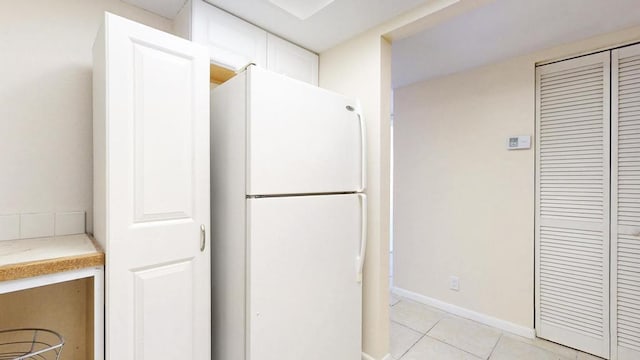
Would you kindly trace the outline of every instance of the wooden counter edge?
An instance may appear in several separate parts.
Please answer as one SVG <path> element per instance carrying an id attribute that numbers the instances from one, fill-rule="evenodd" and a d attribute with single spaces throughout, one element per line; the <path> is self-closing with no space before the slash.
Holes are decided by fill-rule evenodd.
<path id="1" fill-rule="evenodd" d="M 96 266 L 102 266 L 105 262 L 105 256 L 103 252 L 97 251 L 98 252 L 76 256 L 51 259 L 0 266 L 0 281 L 6 281 L 15 280 L 50 274 Z"/>

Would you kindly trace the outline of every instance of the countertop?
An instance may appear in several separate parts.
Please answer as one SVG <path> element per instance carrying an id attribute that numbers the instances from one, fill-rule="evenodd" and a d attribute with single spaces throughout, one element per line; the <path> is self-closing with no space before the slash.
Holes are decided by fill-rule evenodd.
<path id="1" fill-rule="evenodd" d="M 0 241 L 0 281 L 4 281 L 20 279 L 95 266 L 104 265 L 105 259 L 104 253 L 90 236 L 85 234 L 63 236 Z"/>

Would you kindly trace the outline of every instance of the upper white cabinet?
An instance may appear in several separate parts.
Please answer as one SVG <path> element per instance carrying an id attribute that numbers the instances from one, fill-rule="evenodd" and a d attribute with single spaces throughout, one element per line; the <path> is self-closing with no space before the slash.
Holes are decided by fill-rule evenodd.
<path id="1" fill-rule="evenodd" d="M 174 20 L 174 30 L 177 34 L 209 48 L 212 63 L 236 71 L 251 63 L 292 78 L 316 85 L 318 84 L 318 55 L 274 35 L 210 4 L 202 0 L 189 0 Z"/>
<path id="2" fill-rule="evenodd" d="M 267 34 L 267 68 L 273 71 L 290 77 L 296 79 L 308 82 L 317 85 L 318 83 L 318 56 L 315 54 L 297 46 L 272 34 Z"/>
<path id="3" fill-rule="evenodd" d="M 192 17 L 192 41 L 208 47 L 213 61 L 219 65 L 235 70 L 240 69 L 250 63 L 254 63 L 259 66 L 267 67 L 267 32 L 259 28 L 202 1 L 194 1 Z"/>

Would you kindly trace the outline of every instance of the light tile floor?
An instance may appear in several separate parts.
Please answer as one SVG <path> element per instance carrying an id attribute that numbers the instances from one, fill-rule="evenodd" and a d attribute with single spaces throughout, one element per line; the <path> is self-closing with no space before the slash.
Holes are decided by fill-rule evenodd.
<path id="1" fill-rule="evenodd" d="M 481 359 L 488 360 L 600 360 L 600 358 L 541 339 L 530 339 L 511 334 L 476 322 L 452 315 L 431 307 L 398 297 L 392 294 L 390 300 L 391 324 L 390 328 L 391 336 L 390 342 L 392 358 L 398 360 L 476 360 Z"/>

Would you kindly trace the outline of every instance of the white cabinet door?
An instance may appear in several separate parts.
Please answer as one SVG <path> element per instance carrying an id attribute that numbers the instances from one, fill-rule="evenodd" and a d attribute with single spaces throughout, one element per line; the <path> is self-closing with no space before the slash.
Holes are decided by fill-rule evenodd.
<path id="1" fill-rule="evenodd" d="M 251 67 L 247 72 L 249 91 L 249 109 L 247 124 L 247 195 L 295 194 L 361 191 L 365 186 L 364 120 L 360 116 L 356 101 L 323 89 L 262 69 Z"/>
<path id="2" fill-rule="evenodd" d="M 299 80 L 316 85 L 318 84 L 318 55 L 280 38 L 272 34 L 268 34 L 267 49 L 267 69 L 290 77 Z"/>
<path id="3" fill-rule="evenodd" d="M 362 293 L 357 274 L 358 260 L 362 237 L 364 195 L 341 195 L 283 197 L 247 199 L 249 275 L 248 280 L 249 300 L 247 304 L 248 344 L 248 360 L 324 360 L 328 359 L 361 360 L 361 309 Z"/>
<path id="4" fill-rule="evenodd" d="M 640 359 L 640 45 L 614 50 L 612 54 L 612 224 L 612 327 L 613 339 L 612 348 L 613 358 L 623 360 Z"/>
<path id="5" fill-rule="evenodd" d="M 609 106 L 610 92 L 610 68 L 609 53 L 605 52 L 539 67 L 536 72 L 537 89 L 536 94 L 537 147 L 536 160 L 536 330 L 538 336 L 604 357 L 609 357 L 609 257 L 610 151 L 609 142 L 610 120 Z"/>
<path id="6" fill-rule="evenodd" d="M 266 67 L 267 32 L 201 0 L 193 0 L 192 27 L 192 41 L 208 47 L 212 61 L 218 65 L 235 70 L 240 69 L 250 63 L 254 63 L 259 66 Z"/>
<path id="7" fill-rule="evenodd" d="M 102 31 L 98 36 L 94 49 L 94 159 L 96 238 L 106 249 L 106 356 L 112 360 L 143 359 L 210 359 L 210 246 L 201 247 L 208 238 L 202 238 L 201 227 L 210 224 L 209 163 L 208 54 L 205 48 L 188 41 L 107 13 Z"/>

